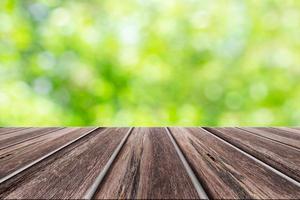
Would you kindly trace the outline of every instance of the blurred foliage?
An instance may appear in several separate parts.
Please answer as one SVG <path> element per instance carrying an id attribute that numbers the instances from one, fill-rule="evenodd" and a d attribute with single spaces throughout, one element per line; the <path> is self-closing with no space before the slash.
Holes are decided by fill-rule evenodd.
<path id="1" fill-rule="evenodd" d="M 110 126 L 133 125 L 145 126 L 182 125 L 188 126 L 205 125 L 241 125 L 299 125 L 300 119 L 300 1 L 261 0 L 215 0 L 128 0 L 124 1 L 108 0 L 78 0 L 74 1 L 48 0 L 0 0 L 0 125 L 6 126 L 21 125 L 103 125 Z"/>

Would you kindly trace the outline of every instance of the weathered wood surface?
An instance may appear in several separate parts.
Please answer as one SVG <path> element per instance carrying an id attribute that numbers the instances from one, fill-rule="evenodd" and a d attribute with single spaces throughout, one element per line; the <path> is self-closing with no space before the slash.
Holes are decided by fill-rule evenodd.
<path id="1" fill-rule="evenodd" d="M 9 146 L 0 150 L 0 178 L 1 178 L 26 165 L 31 162 L 56 149 L 68 142 L 93 129 L 94 128 L 64 128 L 56 129 L 49 131 L 49 129 L 45 128 L 45 132 L 39 129 L 37 130 L 42 133 L 40 133 L 39 137 L 30 138 L 14 145 Z M 32 136 L 31 132 L 28 132 L 28 135 Z M 31 129 L 33 132 L 37 131 Z"/>
<path id="2" fill-rule="evenodd" d="M 30 128 L 26 129 L 23 129 L 19 131 L 12 132 L 8 134 L 2 135 L 0 135 L 0 149 L 4 149 L 5 148 L 22 142 L 28 140 L 50 133 L 59 129 L 62 129 L 60 128 Z"/>
<path id="3" fill-rule="evenodd" d="M 219 199 L 300 199 L 300 186 L 299 175 L 300 163 L 299 159 L 300 145 L 300 129 L 283 127 L 253 128 L 182 128 L 178 127 L 170 128 L 171 132 L 168 132 L 163 128 L 134 128 L 131 133 L 128 128 L 68 128 L 59 127 L 39 128 L 29 127 L 9 128 L 0 127 L 0 199 L 5 198 L 13 199 L 17 198 L 30 199 L 80 199 L 96 189 L 95 198 L 141 198 L 164 199 L 188 199 L 199 198 L 195 188 L 203 186 L 205 192 L 210 198 Z M 169 134 L 175 139 L 177 145 L 172 143 Z"/>
<path id="4" fill-rule="evenodd" d="M 300 134 L 300 128 L 295 128 L 297 127 L 292 128 L 288 127 L 275 127 L 281 130 L 284 130 L 295 133 Z"/>
<path id="5" fill-rule="evenodd" d="M 93 182 L 97 174 L 101 171 L 116 147 L 124 136 L 128 128 L 113 128 L 111 129 L 97 130 L 78 141 L 70 145 L 42 162 L 37 164 L 18 176 L 6 182 L 0 186 L 0 198 L 7 198 L 14 199 L 18 198 L 29 199 L 35 198 L 42 199 L 56 198 L 57 199 L 66 198 L 70 199 L 78 198 L 82 198 L 84 194 Z"/>
<path id="6" fill-rule="evenodd" d="M 205 128 L 209 131 L 225 140 L 259 159 L 293 178 L 300 182 L 300 150 L 293 148 L 289 148 L 289 146 L 283 145 L 281 143 L 277 143 L 271 140 L 267 139 L 263 137 L 258 137 L 248 132 L 241 129 L 233 128 Z"/>
<path id="7" fill-rule="evenodd" d="M 137 128 L 131 134 L 110 171 L 101 186 L 94 198 L 105 199 L 170 199 L 174 198 L 185 199 L 192 199 L 199 198 L 195 189 L 180 159 L 179 158 L 171 141 L 167 134 L 166 130 L 162 128 Z"/>
<path id="8" fill-rule="evenodd" d="M 28 129 L 30 127 L 19 127 L 15 128 L 9 127 L 11 128 L 6 128 L 2 127 L 1 129 L 0 127 L 0 135 L 3 135 L 11 133 L 17 131 L 25 129 Z"/>
<path id="9" fill-rule="evenodd" d="M 171 128 L 172 132 L 176 140 L 199 178 L 202 182 L 209 195 L 213 198 L 222 199 L 224 198 L 229 199 L 255 199 L 259 198 L 268 199 L 279 199 L 300 197 L 300 187 L 275 173 L 221 140 L 215 137 L 210 133 L 203 129 L 197 128 Z"/>
<path id="10" fill-rule="evenodd" d="M 240 129 L 246 130 L 252 133 L 268 138 L 287 145 L 300 149 L 300 136 L 299 131 L 297 134 L 297 130 L 290 129 L 289 131 L 282 129 L 275 128 L 269 127 L 267 128 L 263 127 L 255 128 L 250 127 L 246 128 L 242 128 Z"/>

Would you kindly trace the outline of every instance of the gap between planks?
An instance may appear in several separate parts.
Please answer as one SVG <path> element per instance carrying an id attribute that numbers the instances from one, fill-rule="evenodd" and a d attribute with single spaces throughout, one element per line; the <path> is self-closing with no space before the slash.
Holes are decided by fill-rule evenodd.
<path id="1" fill-rule="evenodd" d="M 73 140 L 58 148 L 52 151 L 36 160 L 13 172 L 0 179 L 0 184 L 1 184 L 6 181 L 12 178 L 18 174 L 33 166 L 38 163 L 44 160 L 54 154 L 60 151 L 70 145 L 86 136 L 95 131 L 99 129 L 99 127 L 98 127 L 89 131 L 83 135 L 80 136 Z"/>
<path id="2" fill-rule="evenodd" d="M 65 128 L 58 128 L 53 130 L 47 131 L 46 132 L 39 135 L 34 136 L 32 137 L 26 138 L 23 140 L 16 142 L 0 148 L 0 150 L 2 150 L 6 148 L 8 148 L 15 145 L 20 144 L 24 142 L 38 138 L 48 134 L 51 133 L 64 129 Z"/>
<path id="3" fill-rule="evenodd" d="M 285 174 L 269 165 L 252 155 L 237 147 L 230 142 L 220 137 L 209 131 L 205 128 L 201 127 L 198 127 L 208 133 L 219 140 L 225 143 L 233 148 L 251 159 L 267 168 L 278 175 L 290 182 L 299 187 L 300 187 L 300 183 L 296 180 Z"/>
<path id="4" fill-rule="evenodd" d="M 194 187 L 196 190 L 200 199 L 209 199 L 207 194 L 197 178 L 187 161 L 172 135 L 170 130 L 168 129 L 170 128 L 165 127 L 167 133 L 171 141 L 172 142 L 179 157 L 184 166 L 184 167 L 194 186 Z"/>
<path id="5" fill-rule="evenodd" d="M 291 148 L 297 151 L 300 151 L 300 149 L 297 148 L 293 146 L 282 142 L 268 137 L 261 135 L 258 134 L 249 130 L 244 128 L 236 127 L 238 129 L 246 132 L 250 134 L 254 135 L 258 137 L 263 138 L 267 140 L 274 141 L 272 142 L 280 144 L 289 148 Z"/>
<path id="6" fill-rule="evenodd" d="M 135 128 L 131 127 L 126 134 L 111 156 L 110 158 L 104 167 L 96 178 L 92 185 L 87 191 L 84 196 L 83 199 L 91 199 L 93 198 L 101 183 L 107 173 L 112 165 L 115 159 L 124 145 L 127 139 L 133 130 Z"/>

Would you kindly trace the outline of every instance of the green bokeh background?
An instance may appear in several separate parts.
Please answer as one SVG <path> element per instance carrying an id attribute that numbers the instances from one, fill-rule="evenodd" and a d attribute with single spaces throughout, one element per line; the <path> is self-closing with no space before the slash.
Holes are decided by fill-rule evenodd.
<path id="1" fill-rule="evenodd" d="M 205 125 L 216 126 L 238 126 L 300 125 L 300 0 L 262 0 L 163 0 L 76 0 L 72 1 L 48 0 L 0 0 L 0 126 L 59 125 L 73 126 L 90 125 L 117 126 L 129 125 L 148 126 L 180 125 L 187 126 Z"/>

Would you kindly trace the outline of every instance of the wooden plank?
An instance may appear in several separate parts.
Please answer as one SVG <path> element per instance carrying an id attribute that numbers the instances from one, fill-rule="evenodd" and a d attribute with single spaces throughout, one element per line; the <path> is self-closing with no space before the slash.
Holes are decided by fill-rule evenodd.
<path id="1" fill-rule="evenodd" d="M 290 128 L 298 130 L 300 130 L 300 127 L 290 127 Z"/>
<path id="2" fill-rule="evenodd" d="M 0 135 L 3 135 L 15 132 L 20 130 L 27 129 L 29 128 L 23 127 L 14 127 L 6 128 L 2 127 L 4 128 L 0 128 Z"/>
<path id="3" fill-rule="evenodd" d="M 8 138 L 13 137 L 19 134 L 23 134 L 25 131 L 25 133 L 29 131 L 27 130 L 38 129 L 33 127 L 29 127 L 27 128 L 4 128 L 6 129 L 2 131 L 0 135 L 0 141 Z"/>
<path id="4" fill-rule="evenodd" d="M 0 140 L 2 140 L 17 136 L 21 135 L 25 135 L 30 132 L 37 130 L 40 130 L 44 128 L 34 127 L 29 127 L 27 128 L 9 128 L 4 131 L 3 134 L 0 135 Z"/>
<path id="5" fill-rule="evenodd" d="M 116 147 L 122 139 L 128 129 L 129 128 L 110 128 L 112 129 L 97 130 L 83 138 L 70 145 L 20 174 L 20 175 L 0 185 L 0 198 L 7 198 L 14 199 L 18 198 L 29 199 L 47 199 L 51 198 L 60 199 L 66 198 L 71 199 L 81 199 L 85 192 L 90 186 L 99 172 L 104 166 Z"/>
<path id="6" fill-rule="evenodd" d="M 294 132 L 289 132 L 284 130 L 273 128 L 260 127 L 258 128 L 246 127 L 248 128 L 243 128 L 241 129 L 246 130 L 252 133 L 268 138 L 293 147 L 300 149 L 300 134 L 298 134 Z"/>
<path id="7" fill-rule="evenodd" d="M 161 128 L 137 128 L 132 133 L 120 153 L 118 157 L 95 196 L 96 199 L 168 199 L 172 198 L 185 199 L 192 199 L 199 198 L 187 173 L 185 170 L 183 165 L 177 154 L 173 145 L 169 138 L 165 129 Z"/>
<path id="8" fill-rule="evenodd" d="M 55 128 L 49 127 L 51 128 L 33 128 L 25 129 L 8 134 L 0 136 L 0 150 L 8 147 L 22 142 L 28 140 L 53 132 L 53 131 L 61 129 L 62 128 Z"/>
<path id="9" fill-rule="evenodd" d="M 93 129 L 91 128 L 65 128 L 65 129 L 58 130 L 45 135 L 23 142 L 17 144 L 0 150 L 0 179 L 7 175 L 26 165 L 31 162 L 56 149 L 68 142 Z"/>
<path id="10" fill-rule="evenodd" d="M 246 131 L 240 129 L 234 128 L 205 128 L 209 131 L 222 138 L 232 144 L 233 144 L 243 150 L 259 159 L 291 177 L 300 182 L 300 150 L 270 140 L 263 137 L 259 137 Z"/>
<path id="11" fill-rule="evenodd" d="M 297 184 L 290 181 L 256 160 L 252 157 L 244 153 L 208 132 L 203 129 L 195 128 L 172 128 L 171 130 L 175 138 L 198 177 L 211 198 L 218 199 L 260 199 L 258 198 L 269 199 L 300 198 L 300 188 Z"/>
<path id="12" fill-rule="evenodd" d="M 296 128 L 292 127 L 294 128 L 290 127 L 275 127 L 278 129 L 283 130 L 289 132 L 291 132 L 295 134 L 300 134 L 300 129 L 298 128 Z"/>

